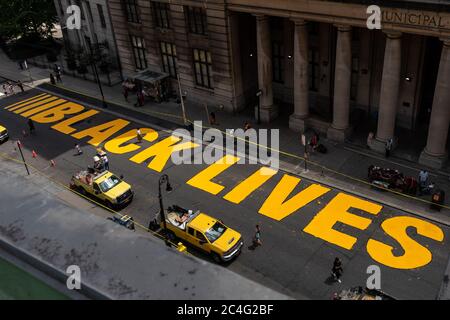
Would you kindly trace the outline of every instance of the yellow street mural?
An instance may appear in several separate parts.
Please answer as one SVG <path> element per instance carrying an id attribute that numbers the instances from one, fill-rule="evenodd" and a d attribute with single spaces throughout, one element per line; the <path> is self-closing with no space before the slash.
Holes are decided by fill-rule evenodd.
<path id="1" fill-rule="evenodd" d="M 89 144 L 96 146 L 102 144 L 107 151 L 116 154 L 130 154 L 130 162 L 141 164 L 149 159 L 148 168 L 157 172 L 163 171 L 173 153 L 198 148 L 198 144 L 191 142 L 181 142 L 180 138 L 172 135 L 161 139 L 155 130 L 148 128 L 141 128 L 143 140 L 153 144 L 145 149 L 136 142 L 136 127 L 131 128 L 129 121 L 120 118 L 79 131 L 74 127 L 78 122 L 97 116 L 101 111 L 89 109 L 81 105 L 47 94 L 40 94 L 4 108 L 9 111 L 24 117 L 30 117 L 34 122 L 50 124 L 54 130 L 77 139 L 86 139 Z M 258 213 L 275 220 L 280 221 L 293 214 L 302 214 L 302 209 L 329 192 L 330 188 L 317 184 L 303 184 L 300 178 L 274 170 L 268 167 L 256 165 L 257 170 L 230 189 L 212 180 L 238 163 L 239 158 L 229 155 L 225 156 L 202 170 L 187 180 L 186 184 L 210 194 L 220 197 L 231 203 L 239 204 L 277 175 L 282 177 L 259 208 Z M 439 242 L 443 241 L 445 235 L 439 227 L 423 219 L 407 216 L 389 217 L 381 223 L 381 230 L 401 247 L 395 248 L 376 239 L 369 239 L 366 244 L 367 253 L 373 260 L 390 267 L 400 269 L 412 269 L 424 266 L 432 261 L 432 254 L 428 248 L 410 237 L 411 231 L 418 235 Z M 335 229 L 338 223 L 361 230 L 366 230 L 372 223 L 371 217 L 379 216 L 383 208 L 380 204 L 339 192 L 313 218 L 302 231 L 310 235 L 350 251 L 358 241 L 357 237 Z M 366 212 L 365 217 L 350 212 L 352 208 Z M 293 193 L 298 186 L 301 190 Z"/>

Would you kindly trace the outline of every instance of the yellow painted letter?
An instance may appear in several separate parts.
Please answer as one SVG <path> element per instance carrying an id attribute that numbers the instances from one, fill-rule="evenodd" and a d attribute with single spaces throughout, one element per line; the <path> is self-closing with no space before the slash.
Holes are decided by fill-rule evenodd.
<path id="1" fill-rule="evenodd" d="M 65 115 L 78 113 L 86 109 L 81 105 L 74 103 L 69 102 L 64 104 L 42 112 L 35 115 L 30 119 L 39 123 L 50 123 L 59 121 L 63 119 Z"/>
<path id="2" fill-rule="evenodd" d="M 68 119 L 58 123 L 52 126 L 52 128 L 56 130 L 65 134 L 70 134 L 75 131 L 76 131 L 76 129 L 70 126 L 78 122 L 86 119 L 98 113 L 99 113 L 99 111 L 93 110 L 89 110 L 83 113 L 72 117 Z"/>
<path id="3" fill-rule="evenodd" d="M 88 136 L 93 138 L 87 142 L 92 145 L 97 146 L 108 138 L 122 129 L 127 126 L 131 122 L 121 119 L 117 119 L 94 127 L 92 127 L 74 134 L 72 136 L 77 139 L 80 139 Z"/>
<path id="4" fill-rule="evenodd" d="M 117 154 L 122 154 L 132 152 L 137 150 L 141 148 L 141 147 L 133 143 L 130 143 L 124 146 L 121 146 L 125 143 L 133 139 L 137 139 L 137 135 L 136 130 L 131 130 L 105 143 L 104 148 L 108 151 Z M 154 130 L 149 128 L 141 128 L 140 130 L 142 134 L 146 135 L 142 138 L 145 140 L 151 142 L 155 141 L 158 137 L 158 133 Z"/>
<path id="5" fill-rule="evenodd" d="M 376 216 L 381 210 L 382 206 L 353 196 L 342 193 L 339 193 L 335 198 L 331 200 L 325 208 L 315 216 L 313 220 L 305 227 L 303 231 L 329 242 L 342 247 L 350 251 L 356 242 L 357 238 L 333 229 L 333 226 L 338 222 L 363 230 L 364 230 L 371 224 L 371 220 L 348 212 L 348 209 L 353 208 L 363 210 Z"/>
<path id="6" fill-rule="evenodd" d="M 262 167 L 257 171 L 249 177 L 240 183 L 224 196 L 224 200 L 225 199 L 233 203 L 238 204 L 241 202 L 273 176 L 277 173 L 277 171 L 267 167 Z"/>
<path id="7" fill-rule="evenodd" d="M 152 157 L 155 158 L 148 164 L 148 168 L 152 169 L 160 173 L 164 168 L 172 153 L 187 149 L 198 147 L 199 145 L 191 142 L 187 142 L 178 144 L 174 144 L 181 140 L 179 137 L 171 136 L 155 144 L 130 158 L 130 160 L 134 162 L 139 164 L 143 162 Z"/>
<path id="8" fill-rule="evenodd" d="M 218 184 L 210 181 L 215 177 L 236 163 L 241 159 L 230 155 L 226 155 L 196 175 L 187 182 L 187 184 L 210 193 L 216 195 L 225 188 L 223 186 Z"/>
<path id="9" fill-rule="evenodd" d="M 290 199 L 286 201 L 287 198 L 301 180 L 295 177 L 287 175 L 284 175 L 281 180 L 273 190 L 258 212 L 271 218 L 279 221 L 306 205 L 310 202 L 328 192 L 330 189 L 317 184 L 313 184 L 298 193 Z"/>
<path id="10" fill-rule="evenodd" d="M 402 249 L 402 254 L 398 256 L 393 255 L 394 248 L 379 241 L 370 239 L 367 244 L 367 251 L 372 258 L 378 262 L 390 267 L 400 269 L 412 269 L 421 267 L 427 265 L 432 259 L 432 254 L 428 249 L 409 237 L 407 233 L 407 228 L 412 228 L 416 229 L 417 234 L 438 241 L 442 241 L 444 237 L 443 231 L 438 227 L 426 221 L 412 217 L 402 216 L 386 219 L 381 225 L 382 229 L 399 243 Z"/>

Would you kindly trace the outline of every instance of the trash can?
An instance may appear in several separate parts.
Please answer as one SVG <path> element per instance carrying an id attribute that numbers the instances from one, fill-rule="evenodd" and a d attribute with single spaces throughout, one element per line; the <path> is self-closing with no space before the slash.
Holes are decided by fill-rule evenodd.
<path id="1" fill-rule="evenodd" d="M 431 202 L 433 203 L 430 205 L 431 209 L 439 211 L 441 210 L 441 206 L 439 206 L 444 204 L 445 196 L 445 194 L 443 190 L 439 189 L 432 193 Z"/>

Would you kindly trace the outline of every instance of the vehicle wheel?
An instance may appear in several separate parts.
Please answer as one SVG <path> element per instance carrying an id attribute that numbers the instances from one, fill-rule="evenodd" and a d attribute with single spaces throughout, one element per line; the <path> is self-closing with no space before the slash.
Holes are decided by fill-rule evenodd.
<path id="1" fill-rule="evenodd" d="M 167 232 L 166 230 L 167 238 L 167 239 L 171 241 L 172 242 L 174 242 L 176 240 L 176 236 L 175 233 L 169 230 Z"/>
<path id="2" fill-rule="evenodd" d="M 83 196 L 87 196 L 87 194 L 86 190 L 82 187 L 81 186 L 77 188 L 80 194 L 85 195 Z"/>
<path id="3" fill-rule="evenodd" d="M 218 254 L 214 252 L 212 252 L 211 255 L 214 261 L 219 264 L 222 263 L 222 260 Z"/>
<path id="4" fill-rule="evenodd" d="M 109 201 L 106 201 L 106 205 L 109 209 L 114 210 L 116 209 L 114 208 L 116 208 L 114 204 Z"/>

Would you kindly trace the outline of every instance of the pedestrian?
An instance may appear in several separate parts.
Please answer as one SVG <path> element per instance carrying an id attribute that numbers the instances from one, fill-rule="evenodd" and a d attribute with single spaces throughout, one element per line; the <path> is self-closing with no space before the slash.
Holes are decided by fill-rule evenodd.
<path id="1" fill-rule="evenodd" d="M 140 129 L 138 128 L 136 131 L 136 132 L 138 143 L 142 143 L 142 138 L 143 140 L 142 134 Z"/>
<path id="2" fill-rule="evenodd" d="M 28 121 L 28 125 L 30 133 L 31 134 L 33 134 L 35 131 L 35 127 L 33 122 L 31 118 Z"/>
<path id="3" fill-rule="evenodd" d="M 56 73 L 56 78 L 57 82 L 62 83 L 61 75 L 61 71 L 59 69 Z"/>
<path id="4" fill-rule="evenodd" d="M 74 155 L 78 155 L 76 156 L 83 154 L 83 152 L 80 146 L 78 146 L 80 145 L 76 143 L 75 146 L 76 154 Z"/>
<path id="5" fill-rule="evenodd" d="M 21 92 L 24 92 L 24 90 L 22 82 L 19 80 L 17 82 L 17 86 L 20 88 Z"/>
<path id="6" fill-rule="evenodd" d="M 210 125 L 215 125 L 216 123 L 216 117 L 214 112 L 211 112 L 210 115 L 209 122 L 210 120 Z"/>
<path id="7" fill-rule="evenodd" d="M 419 195 L 423 195 L 422 194 L 424 190 L 427 186 L 427 182 L 429 175 L 427 171 L 422 169 L 419 173 L 419 178 L 418 176 L 419 184 Z"/>
<path id="8" fill-rule="evenodd" d="M 55 85 L 56 83 L 53 73 L 50 73 L 50 81 L 52 85 Z"/>
<path id="9" fill-rule="evenodd" d="M 23 61 L 21 60 L 18 61 L 19 67 L 21 70 L 24 70 L 23 63 Z"/>
<path id="10" fill-rule="evenodd" d="M 101 159 L 97 155 L 93 157 L 94 161 L 94 169 L 99 172 L 102 172 L 103 170 L 103 163 Z"/>
<path id="11" fill-rule="evenodd" d="M 109 171 L 109 160 L 106 154 L 106 153 L 102 155 L 103 166 L 105 170 Z"/>
<path id="12" fill-rule="evenodd" d="M 341 260 L 337 257 L 336 257 L 333 264 L 332 271 L 333 278 L 340 283 L 342 282 L 340 279 L 341 276 L 343 272 L 342 264 Z"/>
<path id="13" fill-rule="evenodd" d="M 315 131 L 312 136 L 310 141 L 310 145 L 313 151 L 317 148 L 319 139 L 319 137 Z"/>
<path id="14" fill-rule="evenodd" d="M 246 122 L 244 124 L 244 131 L 246 131 L 250 129 L 251 129 L 251 127 L 250 123 Z"/>
<path id="15" fill-rule="evenodd" d="M 256 246 L 260 246 L 262 245 L 261 236 L 261 232 L 260 227 L 257 223 L 255 233 L 253 241 L 253 243 L 256 248 Z"/>
<path id="16" fill-rule="evenodd" d="M 123 89 L 123 95 L 126 101 L 127 103 L 128 101 L 128 97 L 129 93 L 128 88 L 124 86 Z"/>
<path id="17" fill-rule="evenodd" d="M 369 132 L 366 143 L 366 146 L 369 150 L 370 148 L 370 147 L 372 143 L 374 137 L 374 133 L 373 132 Z"/>
<path id="18" fill-rule="evenodd" d="M 385 156 L 387 159 L 390 155 L 390 154 L 392 147 L 393 143 L 393 139 L 391 138 L 387 140 L 385 146 Z"/>
<path id="19" fill-rule="evenodd" d="M 14 86 L 13 84 L 8 82 L 8 88 L 9 94 L 13 95 L 15 93 L 14 90 Z"/>
<path id="20" fill-rule="evenodd" d="M 2 87 L 5 97 L 6 96 L 8 95 L 7 86 L 6 84 L 3 84 Z"/>

